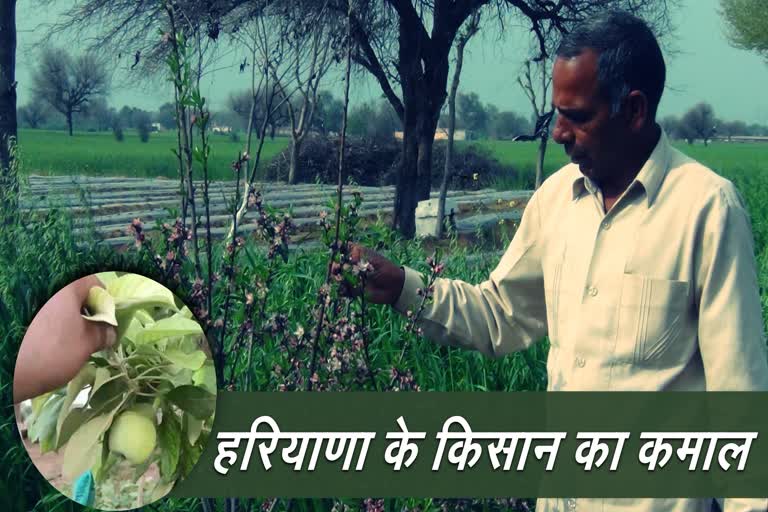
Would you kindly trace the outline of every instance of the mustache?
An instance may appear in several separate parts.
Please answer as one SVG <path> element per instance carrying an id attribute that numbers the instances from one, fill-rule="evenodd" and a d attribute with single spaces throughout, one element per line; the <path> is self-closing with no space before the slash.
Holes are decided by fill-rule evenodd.
<path id="1" fill-rule="evenodd" d="M 579 148 L 577 148 L 574 146 L 566 146 L 565 149 L 567 155 L 573 160 L 581 160 L 585 159 L 587 155 Z"/>

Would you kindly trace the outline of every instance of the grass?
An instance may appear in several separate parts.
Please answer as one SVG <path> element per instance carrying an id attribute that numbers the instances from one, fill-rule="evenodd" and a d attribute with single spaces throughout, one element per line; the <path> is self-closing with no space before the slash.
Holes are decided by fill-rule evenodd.
<path id="1" fill-rule="evenodd" d="M 21 129 L 19 135 L 19 144 L 24 161 L 23 168 L 27 174 L 56 175 L 73 175 L 77 174 L 107 176 L 162 177 L 174 179 L 178 176 L 178 162 L 171 150 L 176 147 L 176 133 L 172 132 L 153 133 L 147 143 L 141 143 L 135 130 L 126 130 L 124 142 L 118 142 L 111 132 L 77 132 L 71 137 L 61 131 Z M 210 173 L 214 180 L 232 179 L 231 163 L 245 147 L 245 140 L 233 142 L 228 135 L 211 135 L 211 146 Z M 262 153 L 263 162 L 267 162 L 288 145 L 288 138 L 275 138 L 274 142 L 267 138 Z"/>

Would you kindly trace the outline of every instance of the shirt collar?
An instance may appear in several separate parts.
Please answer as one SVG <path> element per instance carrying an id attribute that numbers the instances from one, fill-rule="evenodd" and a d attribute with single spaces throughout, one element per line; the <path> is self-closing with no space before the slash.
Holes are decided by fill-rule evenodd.
<path id="1" fill-rule="evenodd" d="M 669 156 L 671 147 L 665 132 L 661 128 L 661 134 L 657 143 L 651 154 L 633 181 L 628 188 L 636 187 L 635 183 L 639 183 L 645 192 L 646 204 L 649 208 L 655 199 L 668 170 L 669 160 Z M 578 166 L 575 166 L 577 175 L 574 179 L 572 187 L 572 196 L 575 201 L 578 198 L 584 193 L 595 194 L 597 190 L 597 185 L 578 171 Z"/>

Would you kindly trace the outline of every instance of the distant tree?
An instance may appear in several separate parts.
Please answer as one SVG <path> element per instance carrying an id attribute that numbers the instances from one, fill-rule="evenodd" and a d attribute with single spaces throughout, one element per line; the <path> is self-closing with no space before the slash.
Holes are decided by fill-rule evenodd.
<path id="1" fill-rule="evenodd" d="M 485 129 L 487 125 L 487 113 L 477 94 L 473 92 L 468 94 L 459 94 L 457 97 L 457 124 L 467 130 L 477 134 L 485 134 Z"/>
<path id="2" fill-rule="evenodd" d="M 670 115 L 666 116 L 659 121 L 659 124 L 666 133 L 668 137 L 673 138 L 681 138 L 680 131 L 680 119 L 675 116 Z"/>
<path id="3" fill-rule="evenodd" d="M 733 136 L 740 135 L 745 135 L 747 131 L 747 126 L 745 122 L 741 121 L 730 121 L 718 120 L 716 126 L 717 124 L 718 133 L 723 136 L 730 142 Z"/>
<path id="4" fill-rule="evenodd" d="M 497 139 L 508 139 L 520 134 L 529 132 L 531 128 L 527 119 L 521 115 L 511 111 L 503 111 L 496 115 L 488 135 Z"/>
<path id="5" fill-rule="evenodd" d="M 368 131 L 370 120 L 374 118 L 376 114 L 374 106 L 368 102 L 364 103 L 351 108 L 348 114 L 347 126 L 347 130 L 350 135 L 364 137 L 368 135 Z"/>
<path id="6" fill-rule="evenodd" d="M 737 48 L 756 52 L 768 61 L 768 3 L 764 0 L 720 0 L 721 11 L 726 27 L 726 35 L 731 45 Z"/>
<path id="7" fill-rule="evenodd" d="M 339 133 L 341 129 L 341 125 L 343 110 L 343 102 L 328 91 L 320 91 L 318 94 L 315 118 L 313 126 L 316 130 L 325 135 L 331 132 Z"/>
<path id="8" fill-rule="evenodd" d="M 99 131 L 105 131 L 111 128 L 113 118 L 116 114 L 115 110 L 109 107 L 105 99 L 100 97 L 94 99 L 86 105 L 82 112 L 91 123 L 92 123 L 94 128 Z"/>
<path id="9" fill-rule="evenodd" d="M 768 136 L 768 126 L 761 125 L 757 123 L 753 123 L 748 126 L 747 129 L 746 135 L 753 136 Z"/>
<path id="10" fill-rule="evenodd" d="M 390 139 L 394 136 L 394 132 L 403 129 L 399 119 L 389 103 L 380 100 L 377 104 L 366 102 L 352 109 L 348 116 L 347 125 L 347 129 L 350 135 L 355 135 L 372 140 L 379 140 Z"/>
<path id="11" fill-rule="evenodd" d="M 66 119 L 69 135 L 73 134 L 73 115 L 83 111 L 91 100 L 107 92 L 108 80 L 105 68 L 92 54 L 86 54 L 76 58 L 71 57 L 65 50 L 50 47 L 43 50 L 38 68 L 34 72 L 32 78 L 32 87 L 37 96 L 44 99 L 53 108 L 64 115 Z"/>
<path id="12" fill-rule="evenodd" d="M 35 129 L 39 128 L 45 122 L 48 117 L 49 113 L 45 103 L 41 101 L 36 101 L 34 100 L 19 108 L 18 113 L 20 119 L 24 124 L 30 128 Z"/>
<path id="13" fill-rule="evenodd" d="M 122 126 L 121 126 L 119 117 L 115 116 L 112 121 L 112 131 L 116 140 L 119 142 L 124 142 L 124 132 Z"/>
<path id="14" fill-rule="evenodd" d="M 697 104 L 685 113 L 681 120 L 681 129 L 683 132 L 683 137 L 690 143 L 697 138 L 703 140 L 705 146 L 708 145 L 709 140 L 716 134 L 716 120 L 712 106 L 704 102 Z"/>
<path id="15" fill-rule="evenodd" d="M 149 113 L 144 111 L 137 111 L 133 116 L 133 120 L 134 126 L 137 131 L 141 142 L 145 143 L 149 140 L 151 129 L 151 117 Z"/>
<path id="16" fill-rule="evenodd" d="M 482 132 L 489 136 L 497 117 L 500 113 L 499 108 L 495 105 L 491 103 L 488 103 L 484 105 L 486 121 L 486 125 L 482 131 Z"/>
<path id="17" fill-rule="evenodd" d="M 172 103 L 168 102 L 160 106 L 158 110 L 154 115 L 154 121 L 160 124 L 165 129 L 174 129 L 176 126 L 176 106 Z"/>
<path id="18" fill-rule="evenodd" d="M 251 90 L 244 90 L 232 93 L 228 96 L 227 103 L 228 110 L 236 115 L 241 128 L 247 129 L 249 122 L 249 117 L 253 108 L 253 127 L 261 127 L 265 114 L 265 110 L 264 91 L 260 89 L 256 91 L 255 103 Z M 270 138 L 274 139 L 277 128 L 286 118 L 286 108 L 279 108 L 273 111 L 267 121 L 267 125 L 270 132 Z"/>

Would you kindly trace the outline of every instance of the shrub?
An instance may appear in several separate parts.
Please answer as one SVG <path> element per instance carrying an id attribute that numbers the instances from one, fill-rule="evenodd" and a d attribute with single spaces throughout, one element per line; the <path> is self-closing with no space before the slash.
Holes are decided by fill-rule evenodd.
<path id="1" fill-rule="evenodd" d="M 118 121 L 116 119 L 112 126 L 112 130 L 115 138 L 118 142 L 123 142 L 125 137 L 124 138 L 124 133 L 122 128 Z"/>
<path id="2" fill-rule="evenodd" d="M 150 134 L 152 129 L 150 116 L 145 112 L 139 112 L 134 115 L 134 122 L 141 142 L 144 143 L 148 142 Z"/>
<path id="3" fill-rule="evenodd" d="M 402 143 L 394 139 L 349 137 L 347 141 L 346 174 L 352 181 L 363 186 L 383 186 L 395 184 L 401 160 Z M 488 187 L 500 180 L 516 180 L 519 173 L 515 170 L 500 163 L 487 152 L 476 146 L 469 147 L 454 151 L 454 176 L 450 184 L 451 189 L 468 189 Z M 335 184 L 337 179 L 336 174 L 338 167 L 338 138 L 313 135 L 304 140 L 300 153 L 297 179 L 299 183 L 316 183 Z M 289 157 L 289 148 L 281 152 L 265 168 L 264 178 L 268 180 L 287 180 Z M 433 147 L 432 168 L 432 187 L 438 189 L 442 180 L 445 158 L 445 144 L 439 143 Z"/>

